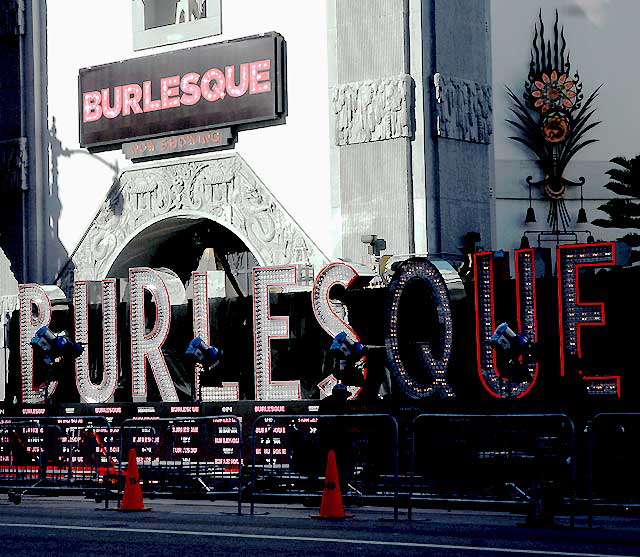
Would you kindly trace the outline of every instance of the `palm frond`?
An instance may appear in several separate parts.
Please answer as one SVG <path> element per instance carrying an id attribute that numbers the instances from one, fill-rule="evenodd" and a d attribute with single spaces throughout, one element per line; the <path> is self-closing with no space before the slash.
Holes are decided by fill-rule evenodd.
<path id="1" fill-rule="evenodd" d="M 590 222 L 595 226 L 601 227 L 604 228 L 619 228 L 619 226 L 615 225 L 611 220 L 599 218 L 600 219 L 594 219 L 594 220 Z"/>
<path id="2" fill-rule="evenodd" d="M 519 113 L 520 113 L 527 119 L 531 126 L 535 128 L 537 124 L 535 120 L 532 118 L 528 109 L 522 101 L 507 87 L 507 90 L 510 97 L 515 103 Z"/>
<path id="3" fill-rule="evenodd" d="M 591 117 L 597 110 L 596 107 L 587 114 L 580 118 L 580 120 L 574 119 L 573 124 L 571 131 L 575 134 L 579 133 L 583 126 L 588 122 Z"/>
<path id="4" fill-rule="evenodd" d="M 613 168 L 605 172 L 612 180 L 626 184 L 630 186 L 636 184 L 640 181 L 640 177 L 637 172 L 635 173 L 630 170 L 624 170 L 616 168 Z"/>
<path id="5" fill-rule="evenodd" d="M 589 131 L 602 123 L 602 121 L 597 121 L 591 123 L 585 127 L 579 130 L 574 130 L 574 134 L 571 140 L 572 143 L 576 143 Z M 586 120 L 583 122 L 586 124 Z"/>
<path id="6" fill-rule="evenodd" d="M 640 203 L 634 201 L 630 199 L 616 198 L 608 200 L 602 207 L 604 211 L 610 214 L 612 213 L 624 214 L 629 217 L 636 218 L 640 217 Z"/>
<path id="7" fill-rule="evenodd" d="M 629 244 L 632 247 L 640 247 L 640 234 L 634 233 L 629 233 L 620 238 L 622 240 Z"/>
<path id="8" fill-rule="evenodd" d="M 617 156 L 613 158 L 609 161 L 611 162 L 629 170 L 631 169 L 632 165 L 632 164 L 631 160 L 623 156 Z"/>
<path id="9" fill-rule="evenodd" d="M 604 185 L 605 188 L 619 195 L 630 197 L 640 197 L 639 193 L 634 193 L 631 188 L 627 183 L 617 182 L 610 182 Z"/>
<path id="10" fill-rule="evenodd" d="M 527 134 L 529 133 L 529 129 L 525 126 L 524 125 L 514 121 L 515 120 L 506 119 L 505 121 L 518 129 L 524 133 Z"/>

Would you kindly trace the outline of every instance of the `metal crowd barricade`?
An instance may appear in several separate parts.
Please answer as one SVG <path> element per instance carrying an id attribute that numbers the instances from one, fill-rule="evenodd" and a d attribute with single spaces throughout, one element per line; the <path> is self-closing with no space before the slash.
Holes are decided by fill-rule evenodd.
<path id="1" fill-rule="evenodd" d="M 119 468 L 121 476 L 125 476 L 125 469 L 130 449 L 135 449 L 142 492 L 152 496 L 183 496 L 212 498 L 230 496 L 237 497 L 238 514 L 242 513 L 242 423 L 240 417 L 229 415 L 205 417 L 129 419 L 120 424 L 120 449 Z"/>
<path id="2" fill-rule="evenodd" d="M 588 508 L 588 526 L 593 527 L 593 517 L 596 501 L 600 504 L 604 504 L 612 510 L 627 510 L 640 503 L 640 480 L 638 473 L 637 443 L 640 438 L 640 413 L 631 412 L 627 413 L 601 413 L 594 416 L 587 425 L 587 486 Z"/>
<path id="3" fill-rule="evenodd" d="M 576 466 L 575 459 L 575 429 L 572 420 L 564 414 L 421 414 L 414 419 L 412 431 L 408 513 L 411 520 L 413 504 L 421 499 L 433 503 L 459 501 L 466 503 L 526 503 L 532 508 L 544 501 L 545 505 L 558 505 L 567 498 L 569 502 L 571 527 L 575 519 Z"/>
<path id="4" fill-rule="evenodd" d="M 98 500 L 103 499 L 107 507 L 109 496 L 108 475 L 116 469 L 109 462 L 111 436 L 109 424 L 104 417 L 53 417 L 44 416 L 35 418 L 3 418 L 0 422 L 0 490 L 8 493 L 10 501 L 19 504 L 23 495 L 30 492 L 52 495 L 80 492 L 86 495 L 91 494 Z"/>
<path id="5" fill-rule="evenodd" d="M 375 497 L 393 498 L 394 518 L 398 519 L 398 458 L 398 424 L 395 418 L 388 414 L 314 414 L 293 415 L 277 414 L 263 415 L 256 418 L 252 432 L 251 503 L 251 513 L 253 515 L 256 495 L 301 496 L 314 496 L 322 494 L 328 453 L 332 447 L 335 451 L 340 481 L 346 491 L 345 495 L 354 496 L 359 500 Z"/>

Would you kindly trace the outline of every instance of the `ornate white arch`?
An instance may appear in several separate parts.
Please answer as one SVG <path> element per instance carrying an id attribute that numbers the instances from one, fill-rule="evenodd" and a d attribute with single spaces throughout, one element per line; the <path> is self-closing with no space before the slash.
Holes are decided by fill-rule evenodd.
<path id="1" fill-rule="evenodd" d="M 76 248 L 58 281 L 65 290 L 76 280 L 100 280 L 105 278 L 114 261 L 131 240 L 152 224 L 175 217 L 207 218 L 227 228 L 239 237 L 252 252 L 261 265 L 311 265 L 316 272 L 328 263 L 328 259 L 304 232 L 255 174 L 240 155 L 219 153 L 195 160 L 164 162 L 150 167 L 134 168 L 124 171 L 112 189 Z"/>

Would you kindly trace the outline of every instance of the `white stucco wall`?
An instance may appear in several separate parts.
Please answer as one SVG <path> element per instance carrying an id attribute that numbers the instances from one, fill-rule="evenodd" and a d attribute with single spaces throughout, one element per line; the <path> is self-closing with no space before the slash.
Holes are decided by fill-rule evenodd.
<path id="1" fill-rule="evenodd" d="M 338 253 L 339 228 L 330 210 L 329 163 L 330 126 L 327 69 L 327 25 L 326 2 L 290 0 L 222 0 L 222 36 L 133 53 L 131 30 L 131 0 L 111 0 L 107 7 L 96 0 L 51 0 L 47 2 L 49 128 L 54 119 L 63 154 L 57 160 L 57 184 L 61 207 L 58 227 L 60 240 L 69 253 L 73 251 L 119 170 L 131 165 L 117 150 L 92 156 L 78 146 L 77 77 L 80 68 L 193 45 L 226 40 L 272 30 L 282 33 L 288 42 L 289 114 L 286 125 L 242 132 L 236 149 L 309 235 L 330 257 Z M 640 16 L 640 3 L 636 0 L 541 0 L 533 5 L 526 0 L 491 0 L 492 69 L 494 90 L 496 231 L 493 248 L 515 249 L 525 229 L 546 229 L 547 204 L 537 190 L 533 195 L 538 223 L 524 225 L 528 194 L 525 177 L 536 172 L 531 153 L 508 138 L 515 131 L 505 123 L 511 105 L 504 88 L 507 84 L 520 95 L 528 70 L 533 28 L 540 6 L 548 30 L 552 27 L 556 6 L 571 53 L 572 68 L 579 70 L 586 95 L 603 82 L 604 86 L 596 103 L 599 125 L 591 134 L 601 141 L 579 152 L 566 173 L 570 179 L 587 178 L 584 194 L 588 220 L 606 216 L 595 209 L 611 195 L 603 186 L 609 178 L 603 173 L 612 166 L 608 161 L 615 155 L 633 156 L 640 153 L 640 106 L 634 101 L 640 78 L 635 70 L 635 50 L 629 44 Z M 621 232 L 574 223 L 580 203 L 578 188 L 569 192 L 567 205 L 576 229 L 590 229 L 597 239 L 614 239 Z"/>
<path id="2" fill-rule="evenodd" d="M 4 400 L 8 375 L 9 349 L 8 327 L 13 311 L 18 308 L 18 284 L 12 271 L 10 262 L 2 250 L 0 248 L 0 400 Z"/>
<path id="3" fill-rule="evenodd" d="M 532 3 L 526 0 L 491 0 L 491 19 L 495 132 L 497 236 L 495 242 L 496 248 L 513 249 L 519 245 L 519 239 L 525 229 L 546 229 L 547 204 L 539 191 L 533 191 L 537 223 L 525 225 L 524 221 L 528 200 L 528 189 L 525 182 L 526 175 L 538 176 L 531 152 L 507 137 L 514 135 L 514 128 L 505 123 L 512 104 L 505 91 L 506 84 L 520 96 L 528 73 L 534 25 L 541 7 L 547 33 L 552 30 L 556 7 L 571 56 L 572 73 L 578 69 L 586 98 L 599 84 L 604 84 L 595 105 L 598 109 L 592 120 L 603 121 L 590 134 L 600 142 L 588 146 L 574 157 L 565 176 L 574 180 L 581 176 L 587 178 L 584 193 L 588 221 L 607 216 L 596 209 L 612 194 L 602 186 L 609 181 L 604 172 L 614 166 L 609 160 L 616 155 L 631 157 L 640 153 L 640 106 L 636 100 L 640 77 L 635 69 L 637 65 L 637 49 L 633 46 L 640 17 L 640 3 L 636 0 L 541 0 Z M 567 207 L 573 220 L 571 228 L 591 231 L 596 239 L 615 239 L 621 231 L 575 224 L 579 205 L 579 187 L 568 193 Z M 585 234 L 577 238 L 584 242 Z"/>
<path id="4" fill-rule="evenodd" d="M 54 121 L 63 154 L 57 158 L 57 185 L 61 208 L 58 226 L 60 240 L 69 253 L 73 251 L 99 207 L 119 170 L 131 165 L 118 150 L 92 155 L 79 148 L 77 82 L 80 68 L 271 31 L 277 31 L 286 38 L 288 50 L 288 116 L 286 125 L 241 132 L 236 149 L 266 185 L 322 250 L 331 255 L 336 239 L 330 218 L 329 157 L 329 139 L 326 8 L 324 1 L 274 0 L 222 0 L 222 35 L 170 46 L 134 52 L 132 46 L 131 0 L 111 0 L 107 3 L 96 0 L 47 0 L 49 128 Z"/>

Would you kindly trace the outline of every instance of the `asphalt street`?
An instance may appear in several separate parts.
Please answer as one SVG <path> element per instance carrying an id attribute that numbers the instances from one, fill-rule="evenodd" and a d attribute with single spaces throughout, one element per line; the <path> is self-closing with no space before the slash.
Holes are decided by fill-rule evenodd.
<path id="1" fill-rule="evenodd" d="M 3 556 L 67 555 L 90 556 L 104 555 L 167 556 L 207 555 L 218 556 L 342 556 L 466 556 L 514 555 L 582 557 L 640 556 L 640 518 L 598 518 L 593 529 L 586 528 L 586 522 L 579 517 L 576 528 L 569 528 L 567 519 L 559 519 L 555 528 L 537 529 L 522 527 L 523 517 L 504 513 L 469 511 L 418 510 L 410 523 L 402 513 L 399 521 L 393 521 L 393 513 L 386 509 L 358 507 L 351 509 L 355 518 L 338 521 L 315 520 L 308 517 L 314 510 L 296 505 L 259 505 L 255 515 L 236 516 L 232 503 L 158 500 L 145 501 L 153 509 L 149 512 L 123 513 L 111 510 L 106 511 L 92 500 L 75 497 L 60 498 L 25 496 L 20 506 L 10 503 L 3 494 L 0 500 L 0 537 Z"/>

